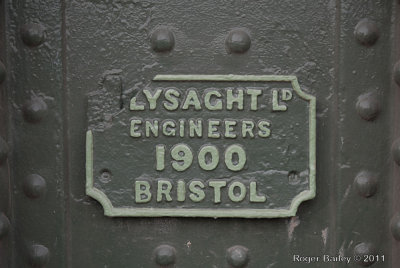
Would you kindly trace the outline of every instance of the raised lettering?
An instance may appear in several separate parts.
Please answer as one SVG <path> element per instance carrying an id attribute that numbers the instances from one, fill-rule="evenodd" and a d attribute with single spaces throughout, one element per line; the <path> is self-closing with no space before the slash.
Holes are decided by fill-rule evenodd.
<path id="1" fill-rule="evenodd" d="M 163 103 L 164 108 L 170 111 L 178 110 L 179 104 L 178 98 L 180 97 L 180 93 L 177 90 L 173 89 L 168 89 L 165 93 L 164 97 L 168 101 Z"/>
<path id="2" fill-rule="evenodd" d="M 258 96 L 262 95 L 262 91 L 260 89 L 252 88 L 248 87 L 246 93 L 251 96 L 251 105 L 250 110 L 252 110 L 254 111 L 258 109 Z"/>
<path id="3" fill-rule="evenodd" d="M 151 110 L 155 110 L 157 105 L 157 100 L 160 96 L 162 91 L 161 89 L 156 89 L 156 90 L 153 95 L 152 92 L 150 90 L 144 89 L 143 92 L 147 99 L 149 103 L 149 109 Z"/>
<path id="4" fill-rule="evenodd" d="M 182 106 L 182 109 L 185 110 L 189 109 L 189 106 L 193 106 L 195 110 L 201 110 L 201 104 L 196 90 L 194 89 L 189 89 L 184 102 Z"/>
<path id="5" fill-rule="evenodd" d="M 225 127 L 225 131 L 224 136 L 227 138 L 235 138 L 238 136 L 234 133 L 233 132 L 233 127 L 236 126 L 237 122 L 232 120 L 226 120 L 224 121 Z"/>
<path id="6" fill-rule="evenodd" d="M 177 201 L 182 202 L 184 202 L 186 198 L 185 196 L 186 194 L 186 185 L 184 181 L 182 180 L 178 180 L 177 187 Z"/>
<path id="7" fill-rule="evenodd" d="M 223 97 L 222 96 L 221 93 L 215 90 L 211 90 L 213 91 L 209 91 L 205 94 L 204 101 L 205 106 L 208 110 L 213 111 L 222 110 L 222 102 L 219 98 Z M 214 96 L 216 97 L 215 103 L 213 105 L 211 102 L 211 97 Z"/>
<path id="8" fill-rule="evenodd" d="M 250 182 L 250 202 L 264 202 L 266 201 L 266 197 L 263 195 L 258 195 L 257 192 L 257 183 L 253 181 L 254 182 Z"/>
<path id="9" fill-rule="evenodd" d="M 255 125 L 253 121 L 251 120 L 243 120 L 242 123 L 242 137 L 245 138 L 249 135 L 249 137 L 254 138 L 254 134 L 253 132 Z"/>
<path id="10" fill-rule="evenodd" d="M 232 110 L 233 108 L 233 103 L 236 103 L 237 105 L 237 109 L 239 110 L 243 110 L 243 89 L 238 89 L 237 92 L 236 96 L 233 95 L 233 91 L 232 89 L 228 89 L 227 92 L 227 110 Z"/>
<path id="11" fill-rule="evenodd" d="M 271 126 L 270 122 L 264 120 L 260 120 L 258 123 L 258 129 L 259 127 L 258 136 L 264 138 L 265 138 L 269 137 L 271 133 L 270 126 Z"/>
<path id="12" fill-rule="evenodd" d="M 142 134 L 139 132 L 137 132 L 138 128 L 137 130 L 137 125 L 141 125 L 142 124 L 142 120 L 136 119 L 132 119 L 131 122 L 130 135 L 133 137 L 141 137 Z"/>
<path id="13" fill-rule="evenodd" d="M 236 181 L 231 183 L 228 189 L 228 195 L 231 201 L 235 202 L 239 202 L 243 201 L 246 195 L 246 187 L 243 183 Z M 235 194 L 235 188 L 239 189 L 238 190 L 238 194 Z"/>
<path id="14" fill-rule="evenodd" d="M 154 137 L 158 137 L 158 131 L 159 129 L 158 124 L 158 120 L 154 120 L 150 121 L 148 120 L 146 121 L 145 122 L 145 133 L 146 137 L 150 137 L 150 132 L 152 133 Z"/>
<path id="15" fill-rule="evenodd" d="M 157 145 L 156 148 L 156 170 L 159 171 L 160 171 L 164 170 L 165 166 L 165 145 Z"/>
<path id="16" fill-rule="evenodd" d="M 171 120 L 165 120 L 162 125 L 162 131 L 163 135 L 168 136 L 174 136 L 176 135 L 176 131 L 175 129 L 176 125 L 175 121 Z"/>
<path id="17" fill-rule="evenodd" d="M 200 119 L 197 119 L 196 122 L 194 120 L 190 119 L 189 122 L 189 137 L 194 137 L 196 132 L 197 137 L 202 137 L 202 122 L 204 122 Z"/>
<path id="18" fill-rule="evenodd" d="M 273 111 L 286 111 L 287 109 L 287 105 L 285 104 L 279 104 L 279 91 L 277 89 L 273 89 L 275 90 L 272 90 L 273 96 L 272 101 Z"/>
<path id="19" fill-rule="evenodd" d="M 209 181 L 209 186 L 213 188 L 214 190 L 214 203 L 221 203 L 221 188 L 226 186 L 226 181 Z"/>
<path id="20" fill-rule="evenodd" d="M 172 189 L 172 185 L 171 182 L 164 180 L 160 180 L 158 181 L 157 196 L 157 202 L 161 202 L 163 200 L 163 196 L 165 196 L 165 200 L 169 202 L 172 201 L 171 195 L 170 193 Z"/>
<path id="21" fill-rule="evenodd" d="M 179 171 L 183 171 L 190 167 L 192 163 L 193 159 L 193 154 L 190 148 L 185 144 L 177 144 L 172 148 L 171 152 L 171 156 L 175 161 L 172 162 L 172 166 L 175 170 Z"/>
<path id="22" fill-rule="evenodd" d="M 144 110 L 144 105 L 140 104 L 137 104 L 137 98 L 135 97 L 133 97 L 130 102 L 130 110 L 137 111 Z"/>
<path id="23" fill-rule="evenodd" d="M 210 119 L 208 122 L 208 137 L 211 138 L 220 138 L 220 134 L 217 129 L 216 127 L 220 125 L 220 121 L 218 120 L 214 120 Z"/>
<path id="24" fill-rule="evenodd" d="M 135 202 L 138 203 L 146 203 L 150 201 L 152 196 L 151 192 L 150 191 L 150 183 L 146 181 L 136 181 L 135 184 Z"/>
<path id="25" fill-rule="evenodd" d="M 244 150 L 240 145 L 235 144 L 228 147 L 225 152 L 225 163 L 228 169 L 232 171 L 238 171 L 242 170 L 246 162 L 246 154 Z M 235 154 L 237 157 L 237 161 L 234 161 L 233 157 L 234 157 Z"/>
<path id="26" fill-rule="evenodd" d="M 205 196 L 204 190 L 202 190 L 205 186 L 203 182 L 195 180 L 196 181 L 191 181 L 189 184 L 189 189 L 191 193 L 189 196 L 190 199 L 194 202 L 202 202 L 200 201 L 204 200 Z"/>
<path id="27" fill-rule="evenodd" d="M 201 148 L 198 154 L 198 162 L 201 168 L 208 171 L 213 170 L 218 166 L 219 160 L 219 153 L 216 147 L 211 145 L 206 145 Z M 210 155 L 209 160 L 208 162 L 207 160 L 207 155 Z"/>

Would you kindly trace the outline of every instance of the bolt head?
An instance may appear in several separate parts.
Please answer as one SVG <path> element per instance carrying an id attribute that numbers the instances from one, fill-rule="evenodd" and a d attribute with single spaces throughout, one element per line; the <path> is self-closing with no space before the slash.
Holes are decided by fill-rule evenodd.
<path id="1" fill-rule="evenodd" d="M 48 248 L 42 245 L 37 244 L 31 245 L 28 250 L 28 261 L 31 266 L 36 268 L 40 268 L 44 267 L 48 263 L 50 258 L 50 254 Z"/>
<path id="2" fill-rule="evenodd" d="M 226 48 L 228 53 L 243 53 L 249 50 L 249 49 L 251 45 L 251 40 L 249 35 L 245 30 L 241 29 L 235 29 L 230 32 L 227 37 L 225 41 Z"/>
<path id="3" fill-rule="evenodd" d="M 23 182 L 23 190 L 26 196 L 30 198 L 38 198 L 44 195 L 46 191 L 46 187 L 47 188 L 45 179 L 39 175 L 35 174 L 31 174 L 26 177 L 25 178 Z"/>
<path id="4" fill-rule="evenodd" d="M 375 22 L 372 21 L 366 18 L 361 20 L 360 20 L 356 26 L 354 31 L 354 35 L 357 41 L 361 44 L 365 46 L 372 46 L 378 40 L 380 33 L 379 35 L 379 30 Z"/>
<path id="5" fill-rule="evenodd" d="M 359 96 L 356 104 L 356 108 L 358 113 L 361 118 L 367 121 L 371 121 L 373 120 L 377 117 L 381 110 L 380 105 L 378 94 L 375 92 L 370 92 Z"/>
<path id="6" fill-rule="evenodd" d="M 165 267 L 170 267 L 175 264 L 176 260 L 176 252 L 175 248 L 169 245 L 159 245 L 154 251 L 155 258 L 155 262 L 160 266 Z"/>
<path id="7" fill-rule="evenodd" d="M 45 115 L 47 111 L 47 105 L 44 100 L 40 97 L 35 97 L 30 100 L 26 102 L 23 108 L 23 114 L 26 121 L 32 123 L 36 123 L 41 121 Z"/>
<path id="8" fill-rule="evenodd" d="M 358 260 L 357 263 L 357 264 L 361 266 L 365 266 L 366 267 L 371 265 L 376 261 L 370 261 L 365 259 L 363 256 L 368 255 L 376 255 L 376 250 L 373 244 L 371 243 L 365 242 L 364 242 L 357 244 L 354 248 L 354 256 L 358 256 L 361 257 L 359 262 Z"/>
<path id="9" fill-rule="evenodd" d="M 167 52 L 172 50 L 175 44 L 175 39 L 173 34 L 171 30 L 168 29 L 163 27 L 164 28 L 159 28 L 154 30 L 151 35 L 150 40 L 152 49 L 157 52 Z"/>
<path id="10" fill-rule="evenodd" d="M 360 196 L 367 198 L 372 196 L 377 192 L 378 184 L 377 176 L 371 172 L 365 171 L 360 171 L 362 172 L 358 173 L 354 181 L 354 186 Z"/>
<path id="11" fill-rule="evenodd" d="M 36 23 L 26 23 L 21 29 L 20 34 L 21 32 L 21 37 L 24 43 L 28 46 L 33 47 L 38 46 L 44 42 L 45 36 L 45 31 L 44 27 L 40 24 Z"/>
<path id="12" fill-rule="evenodd" d="M 242 268 L 246 267 L 249 261 L 249 258 L 248 249 L 242 246 L 238 245 L 232 247 L 227 250 L 226 258 L 229 265 L 233 268 Z"/>

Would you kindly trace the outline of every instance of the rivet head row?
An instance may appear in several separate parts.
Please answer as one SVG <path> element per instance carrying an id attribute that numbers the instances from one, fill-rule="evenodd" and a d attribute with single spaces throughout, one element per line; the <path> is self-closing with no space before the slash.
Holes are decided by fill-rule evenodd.
<path id="1" fill-rule="evenodd" d="M 229 265 L 234 268 L 242 268 L 246 267 L 249 261 L 249 257 L 248 250 L 247 248 L 240 245 L 236 245 L 228 249 L 226 253 L 226 258 Z"/>
<path id="2" fill-rule="evenodd" d="M 392 235 L 397 241 L 400 241 L 400 213 L 398 213 L 394 215 L 391 220 L 390 227 Z"/>
<path id="3" fill-rule="evenodd" d="M 0 165 L 5 162 L 6 158 L 7 160 L 8 150 L 9 152 L 8 146 L 4 139 L 0 137 Z"/>
<path id="4" fill-rule="evenodd" d="M 23 182 L 23 189 L 26 196 L 30 198 L 38 198 L 44 195 L 46 191 L 46 182 L 44 178 L 39 175 L 35 174 L 31 174 L 27 176 L 26 176 Z"/>
<path id="5" fill-rule="evenodd" d="M 0 239 L 1 239 L 6 236 L 9 231 L 10 225 L 10 223 L 6 215 L 5 214 L 0 212 Z"/>
<path id="6" fill-rule="evenodd" d="M 380 106 L 378 94 L 375 92 L 369 92 L 359 96 L 356 104 L 356 108 L 358 113 L 361 118 L 367 121 L 371 121 L 375 119 L 378 115 L 379 114 L 381 109 Z"/>
<path id="7" fill-rule="evenodd" d="M 34 244 L 29 247 L 28 252 L 28 260 L 29 264 L 33 267 L 39 268 L 44 267 L 48 263 L 50 258 L 50 254 L 48 248 L 42 245 L 38 244 Z"/>
<path id="8" fill-rule="evenodd" d="M 243 53 L 249 50 L 249 49 L 251 45 L 251 40 L 249 35 L 245 30 L 241 29 L 233 29 L 228 35 L 225 41 L 226 47 L 228 53 Z"/>
<path id="9" fill-rule="evenodd" d="M 251 45 L 251 40 L 249 34 L 243 29 L 235 29 L 230 31 L 225 39 L 225 43 L 226 49 L 228 53 L 235 53 L 239 54 L 248 51 Z M 169 28 L 162 26 L 164 27 L 159 27 L 153 30 L 150 37 L 150 41 L 152 49 L 156 52 L 169 52 L 174 48 L 175 44 L 175 38 L 173 33 Z"/>
<path id="10" fill-rule="evenodd" d="M 171 30 L 165 27 L 161 27 L 156 29 L 152 32 L 150 39 L 151 45 L 153 50 L 157 52 L 167 52 L 172 50 L 175 44 L 175 40 L 174 35 Z"/>
<path id="11" fill-rule="evenodd" d="M 157 264 L 162 267 L 169 267 L 175 264 L 176 260 L 176 252 L 175 248 L 169 245 L 159 245 L 154 251 L 155 260 L 156 264 Z"/>
<path id="12" fill-rule="evenodd" d="M 33 98 L 25 103 L 23 107 L 23 114 L 26 121 L 31 123 L 35 123 L 40 122 L 43 118 L 47 111 L 47 105 L 45 101 L 40 97 L 33 97 Z"/>
<path id="13" fill-rule="evenodd" d="M 376 23 L 366 18 L 360 20 L 356 26 L 354 31 L 354 35 L 358 42 L 363 45 L 366 46 L 372 46 L 378 39 L 380 34 L 377 26 Z"/>
<path id="14" fill-rule="evenodd" d="M 369 255 L 376 255 L 376 250 L 373 244 L 368 242 L 364 242 L 357 244 L 354 248 L 354 256 L 357 256 L 359 260 L 358 262 L 357 260 L 357 264 L 361 266 L 368 266 L 372 265 L 375 261 L 376 260 L 368 259 L 364 258 L 364 256 Z"/>
<path id="15" fill-rule="evenodd" d="M 373 196 L 377 191 L 378 186 L 378 181 L 377 177 L 374 173 L 367 171 L 360 171 L 362 172 L 358 173 L 354 181 L 354 186 L 360 196 L 367 198 Z"/>
<path id="16" fill-rule="evenodd" d="M 400 138 L 397 138 L 393 143 L 391 148 L 392 152 L 392 154 L 393 160 L 398 164 L 396 165 L 400 165 Z"/>
<path id="17" fill-rule="evenodd" d="M 3 63 L 0 60 L 0 84 L 3 83 L 6 77 L 6 69 Z"/>
<path id="18" fill-rule="evenodd" d="M 40 24 L 36 23 L 28 23 L 23 26 L 22 27 L 20 31 L 21 35 L 21 38 L 26 45 L 32 47 L 38 46 L 44 42 L 45 36 L 45 31 L 44 27 Z"/>

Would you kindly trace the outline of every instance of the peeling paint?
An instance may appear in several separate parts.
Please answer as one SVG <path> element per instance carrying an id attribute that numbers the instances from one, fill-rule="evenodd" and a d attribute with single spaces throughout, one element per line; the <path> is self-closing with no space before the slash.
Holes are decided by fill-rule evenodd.
<path id="1" fill-rule="evenodd" d="M 327 241 L 329 233 L 329 227 L 327 227 L 321 231 L 321 236 L 323 241 L 324 247 L 325 249 L 326 247 Z"/>
<path id="2" fill-rule="evenodd" d="M 293 233 L 295 228 L 300 225 L 300 221 L 298 216 L 294 216 L 296 217 L 291 217 L 288 227 L 288 238 L 289 242 L 291 242 L 293 238 Z"/>

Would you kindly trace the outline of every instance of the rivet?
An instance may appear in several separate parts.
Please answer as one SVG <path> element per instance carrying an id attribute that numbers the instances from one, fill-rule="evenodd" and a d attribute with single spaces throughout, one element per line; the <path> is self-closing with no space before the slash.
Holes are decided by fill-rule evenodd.
<path id="1" fill-rule="evenodd" d="M 167 52 L 172 50 L 174 46 L 175 42 L 175 39 L 173 34 L 172 31 L 167 28 L 163 27 L 155 29 L 152 33 L 150 38 L 152 49 L 157 52 Z"/>
<path id="2" fill-rule="evenodd" d="M 354 256 L 356 257 L 356 261 L 358 259 L 360 260 L 355 262 L 361 266 L 368 266 L 372 265 L 375 261 L 376 260 L 365 259 L 364 256 L 367 255 L 376 255 L 376 250 L 373 244 L 371 243 L 365 242 L 364 242 L 357 244 L 354 248 Z"/>
<path id="3" fill-rule="evenodd" d="M 226 258 L 229 265 L 234 268 L 242 268 L 246 267 L 249 261 L 249 257 L 248 250 L 247 248 L 240 245 L 235 245 L 227 250 Z"/>
<path id="4" fill-rule="evenodd" d="M 166 267 L 171 266 L 176 263 L 176 252 L 175 248 L 169 245 L 159 245 L 154 251 L 155 258 L 155 262 L 162 267 Z"/>
<path id="5" fill-rule="evenodd" d="M 26 177 L 25 178 L 23 182 L 23 188 L 25 195 L 31 198 L 38 198 L 42 196 L 43 196 L 46 191 L 46 182 L 44 178 L 39 175 L 35 174 L 31 174 Z"/>
<path id="6" fill-rule="evenodd" d="M 357 174 L 357 175 L 354 181 L 354 186 L 356 189 L 359 195 L 364 197 L 367 198 L 372 196 L 377 192 L 377 188 L 378 182 L 377 177 L 374 173 L 366 171 L 362 171 Z"/>
<path id="7" fill-rule="evenodd" d="M 400 241 L 400 213 L 396 213 L 392 218 L 390 226 L 391 232 L 393 237 L 398 241 Z"/>
<path id="8" fill-rule="evenodd" d="M 33 267 L 39 268 L 43 267 L 49 262 L 50 254 L 48 248 L 42 245 L 36 244 L 33 245 L 28 248 L 28 258 L 29 264 Z"/>
<path id="9" fill-rule="evenodd" d="M 30 100 L 26 102 L 23 108 L 23 111 L 24 117 L 27 122 L 34 123 L 40 122 L 44 116 L 47 110 L 47 105 L 44 100 L 40 97 L 35 97 Z"/>
<path id="10" fill-rule="evenodd" d="M 6 235 L 9 231 L 10 223 L 8 219 L 4 213 L 0 213 L 0 239 L 6 236 Z"/>
<path id="11" fill-rule="evenodd" d="M 356 105 L 356 109 L 360 117 L 365 120 L 370 121 L 374 120 L 378 115 L 380 111 L 380 105 L 378 95 L 376 92 L 368 92 L 370 93 L 366 93 L 359 96 Z"/>
<path id="12" fill-rule="evenodd" d="M 43 43 L 44 41 L 45 34 L 43 33 L 45 32 L 44 28 L 41 24 L 33 23 L 26 23 L 21 29 L 21 37 L 24 43 L 29 46 L 34 47 L 39 45 Z"/>
<path id="13" fill-rule="evenodd" d="M 250 49 L 251 44 L 251 40 L 250 37 L 246 31 L 242 29 L 235 29 L 230 32 L 229 33 L 225 41 L 226 48 L 229 54 L 230 53 L 243 53 Z"/>
<path id="14" fill-rule="evenodd" d="M 398 164 L 396 165 L 400 165 L 400 138 L 398 138 L 393 142 L 392 146 L 391 151 L 392 149 L 392 154 L 393 160 Z"/>
<path id="15" fill-rule="evenodd" d="M 393 77 L 395 81 L 398 85 L 399 87 L 400 85 L 400 61 L 398 61 L 395 65 L 393 71 Z"/>
<path id="16" fill-rule="evenodd" d="M 3 81 L 4 83 L 4 81 L 6 77 L 6 70 L 4 65 L 0 60 L 0 85 Z"/>
<path id="17" fill-rule="evenodd" d="M 8 146 L 4 139 L 0 137 L 0 164 L 1 164 L 6 160 L 8 152 Z"/>
<path id="18" fill-rule="evenodd" d="M 376 23 L 366 18 L 360 20 L 356 26 L 354 31 L 354 35 L 358 42 L 363 45 L 366 46 L 370 46 L 374 44 L 377 40 L 379 37 L 379 31 L 377 26 Z"/>

